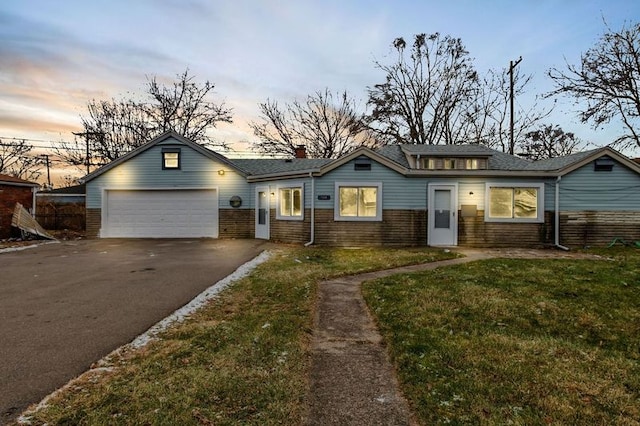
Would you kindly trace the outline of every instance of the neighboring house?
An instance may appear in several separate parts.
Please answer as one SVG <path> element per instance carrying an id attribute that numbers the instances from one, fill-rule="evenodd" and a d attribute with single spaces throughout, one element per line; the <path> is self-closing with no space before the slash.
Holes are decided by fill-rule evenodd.
<path id="1" fill-rule="evenodd" d="M 90 237 L 178 237 L 259 238 L 285 242 L 330 245 L 530 246 L 555 245 L 578 246 L 607 243 L 617 237 L 640 241 L 640 166 L 611 148 L 603 148 L 559 158 L 534 162 L 477 145 L 393 145 L 374 151 L 364 147 L 338 159 L 228 159 L 170 131 L 85 177 L 87 192 L 87 232 Z"/>
<path id="2" fill-rule="evenodd" d="M 49 202 L 60 205 L 65 204 L 84 204 L 86 196 L 86 185 L 83 184 L 49 190 L 44 190 L 37 193 L 37 202 Z"/>
<path id="3" fill-rule="evenodd" d="M 16 203 L 22 204 L 24 208 L 28 210 L 33 214 L 35 213 L 35 196 L 39 184 L 11 176 L 0 174 L 0 239 L 9 238 L 12 234 L 11 222 Z"/>

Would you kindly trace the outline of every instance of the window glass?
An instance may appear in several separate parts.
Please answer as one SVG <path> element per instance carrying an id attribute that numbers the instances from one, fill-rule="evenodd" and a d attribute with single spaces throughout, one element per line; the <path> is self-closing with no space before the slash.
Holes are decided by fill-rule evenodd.
<path id="1" fill-rule="evenodd" d="M 512 218 L 512 200 L 513 192 L 512 188 L 506 188 L 492 187 L 490 190 L 490 217 L 495 218 Z"/>
<path id="2" fill-rule="evenodd" d="M 490 187 L 489 200 L 489 217 L 494 218 L 507 218 L 536 219 L 538 216 L 538 188 L 534 188 L 520 187 L 516 188 L 502 187 Z"/>
<path id="3" fill-rule="evenodd" d="M 339 204 L 340 206 L 340 216 L 353 217 L 357 216 L 357 210 L 358 188 L 348 187 L 341 187 L 339 192 L 340 196 Z"/>
<path id="4" fill-rule="evenodd" d="M 514 188 L 514 217 L 519 218 L 537 218 L 537 188 Z"/>
<path id="5" fill-rule="evenodd" d="M 292 215 L 295 216 L 301 216 L 302 214 L 302 190 L 299 188 L 294 188 L 296 189 L 292 189 Z"/>
<path id="6" fill-rule="evenodd" d="M 377 188 L 371 188 L 365 187 L 363 188 L 359 188 L 359 201 L 358 216 L 369 217 L 375 217 L 377 213 Z"/>
<path id="7" fill-rule="evenodd" d="M 466 159 L 466 169 L 470 169 L 474 170 L 479 168 L 478 165 L 478 159 Z"/>
<path id="8" fill-rule="evenodd" d="M 445 170 L 454 169 L 456 168 L 456 160 L 454 159 L 444 159 L 444 168 Z"/>
<path id="9" fill-rule="evenodd" d="M 285 217 L 302 217 L 302 188 L 283 188 L 279 190 L 280 196 L 279 200 L 280 200 L 279 212 L 280 216 Z"/>
<path id="10" fill-rule="evenodd" d="M 163 162 L 164 168 L 168 169 L 177 168 L 179 167 L 179 152 L 163 152 Z"/>

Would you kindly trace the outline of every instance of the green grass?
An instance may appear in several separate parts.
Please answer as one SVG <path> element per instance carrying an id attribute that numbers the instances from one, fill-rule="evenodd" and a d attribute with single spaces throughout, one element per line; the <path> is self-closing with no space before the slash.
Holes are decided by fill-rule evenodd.
<path id="1" fill-rule="evenodd" d="M 615 255 L 615 260 L 488 260 L 418 273 L 398 275 L 364 284 L 365 298 L 376 316 L 382 333 L 398 370 L 402 388 L 422 424 L 565 424 L 640 425 L 640 250 L 625 249 L 601 252 Z"/>
<path id="2" fill-rule="evenodd" d="M 33 415 L 33 424 L 79 425 L 136 424 L 171 425 L 238 425 L 303 424 L 307 408 L 309 345 L 317 283 L 326 278 L 454 257 L 453 253 L 424 249 L 360 249 L 282 248 L 271 260 L 260 266 L 248 277 L 238 282 L 193 316 L 164 333 L 162 338 L 140 351 L 127 354 L 112 362 L 117 368 L 110 373 L 84 378 L 51 400 L 49 406 Z"/>

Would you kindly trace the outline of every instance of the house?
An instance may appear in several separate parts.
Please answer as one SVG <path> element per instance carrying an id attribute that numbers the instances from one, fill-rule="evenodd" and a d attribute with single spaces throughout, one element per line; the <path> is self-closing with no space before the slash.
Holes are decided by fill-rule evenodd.
<path id="1" fill-rule="evenodd" d="M 39 184 L 4 174 L 0 174 L 0 239 L 7 238 L 12 235 L 12 229 L 11 225 L 12 217 L 16 203 L 20 203 L 33 214 L 35 213 L 35 196 Z"/>
<path id="2" fill-rule="evenodd" d="M 617 237 L 640 241 L 640 165 L 608 147 L 597 149 L 559 158 L 534 162 L 477 145 L 393 145 L 374 151 L 364 147 L 338 159 L 229 159 L 170 131 L 86 176 L 87 234 L 94 237 L 169 237 L 256 238 L 285 242 L 326 245 L 536 246 L 548 245 L 573 246 L 605 244 Z"/>

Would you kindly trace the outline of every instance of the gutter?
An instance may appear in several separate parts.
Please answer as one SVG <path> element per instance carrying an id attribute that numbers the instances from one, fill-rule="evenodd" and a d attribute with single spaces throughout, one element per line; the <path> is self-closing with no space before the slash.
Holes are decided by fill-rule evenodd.
<path id="1" fill-rule="evenodd" d="M 311 195 L 310 218 L 310 241 L 304 244 L 305 248 L 313 244 L 314 244 L 315 236 L 315 179 L 313 175 L 313 172 L 309 172 L 309 176 L 311 180 Z"/>
<path id="2" fill-rule="evenodd" d="M 569 248 L 560 244 L 560 205 L 559 207 L 560 197 L 559 195 L 560 191 L 560 186 L 561 176 L 557 176 L 556 180 L 555 189 L 555 238 L 554 245 L 558 248 L 567 251 L 571 250 Z"/>

